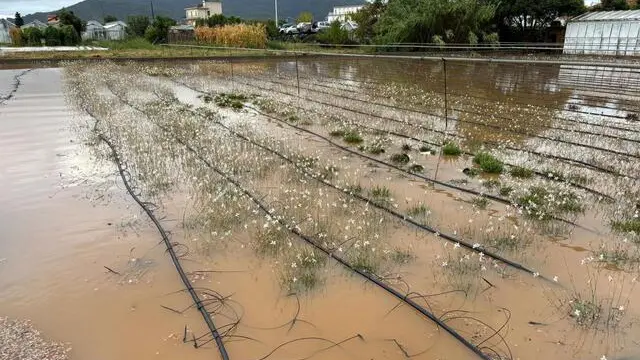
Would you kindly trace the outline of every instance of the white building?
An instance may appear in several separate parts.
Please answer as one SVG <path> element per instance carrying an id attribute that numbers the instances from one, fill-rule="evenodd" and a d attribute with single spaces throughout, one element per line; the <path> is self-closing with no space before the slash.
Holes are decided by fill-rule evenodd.
<path id="1" fill-rule="evenodd" d="M 337 6 L 333 8 L 332 12 L 329 13 L 326 18 L 327 22 L 331 23 L 335 21 L 344 22 L 350 19 L 350 15 L 355 14 L 365 6 L 364 4 L 360 5 L 355 5 Z"/>
<path id="2" fill-rule="evenodd" d="M 122 21 L 117 21 L 113 22 L 106 23 L 103 27 L 106 34 L 106 38 L 109 40 L 124 40 L 126 37 L 126 32 L 127 24 Z"/>
<path id="3" fill-rule="evenodd" d="M 47 26 L 45 23 L 36 19 L 36 20 L 33 21 L 29 23 L 25 24 L 20 28 L 22 29 L 33 28 L 37 28 L 41 30 L 45 30 Z"/>
<path id="4" fill-rule="evenodd" d="M 13 23 L 8 20 L 4 19 L 0 19 L 0 43 L 11 43 L 12 41 L 9 32 L 9 30 L 15 27 Z"/>
<path id="5" fill-rule="evenodd" d="M 592 54 L 599 55 L 634 56 L 640 55 L 640 10 L 629 10 L 627 11 L 614 11 L 592 12 L 586 13 L 570 20 L 567 25 L 563 50 L 565 54 Z"/>
<path id="6" fill-rule="evenodd" d="M 194 7 L 185 8 L 186 16 L 186 23 L 189 25 L 195 26 L 196 20 L 201 19 L 206 19 L 214 15 L 222 14 L 222 5 L 221 1 L 209 1 L 203 0 L 203 2 Z"/>

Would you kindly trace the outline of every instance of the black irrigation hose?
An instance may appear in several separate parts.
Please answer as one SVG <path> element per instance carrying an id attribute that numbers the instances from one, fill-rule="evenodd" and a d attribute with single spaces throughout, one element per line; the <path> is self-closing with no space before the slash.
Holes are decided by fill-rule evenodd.
<path id="1" fill-rule="evenodd" d="M 552 119 L 560 121 L 583 125 L 628 132 L 636 134 L 640 133 L 640 130 L 630 129 L 630 128 L 614 126 L 609 123 L 607 124 L 593 123 L 571 119 L 559 116 L 553 116 Z M 449 91 L 448 94 L 457 96 L 463 98 L 470 98 L 499 103 L 512 103 L 527 106 L 532 105 L 512 100 L 507 101 L 494 99 L 475 95 L 469 93 L 465 94 Z M 565 111 L 575 113 L 622 119 L 626 119 L 626 117 L 620 116 L 609 115 L 579 110 L 550 108 L 552 107 L 538 105 L 534 105 L 534 107 L 557 111 Z M 313 86 L 318 86 L 334 90 L 352 92 L 354 88 L 352 90 L 336 87 L 336 84 L 328 85 L 316 81 L 310 82 Z M 583 133 L 601 136 L 611 137 L 612 135 L 596 133 L 585 131 Z M 621 137 L 619 139 L 640 143 L 640 140 Z M 620 111 L 631 111 L 627 110 L 598 106 L 596 107 Z M 320 78 L 308 77 L 300 77 L 306 79 L 322 81 Z M 438 95 L 442 97 L 442 93 L 432 92 L 424 94 Z M 554 127 L 546 127 L 552 129 L 560 129 L 568 131 L 574 130 Z M 412 108 L 408 108 L 409 111 L 423 111 Z M 584 104 L 577 103 L 568 103 L 580 106 Z M 278 77 L 287 80 L 293 80 L 286 77 Z M 384 106 L 389 106 L 389 104 L 383 104 L 378 104 Z M 347 79 L 339 78 L 333 78 L 351 81 Z M 345 86 L 343 83 L 337 85 Z M 442 116 L 435 114 L 433 116 Z"/>
<path id="2" fill-rule="evenodd" d="M 607 118 L 618 119 L 624 120 L 627 117 L 587 111 L 574 109 L 559 109 L 541 105 L 533 105 L 537 108 L 553 110 L 561 110 L 573 113 L 599 116 Z M 639 133 L 640 131 L 623 127 L 618 127 L 600 124 L 596 124 L 567 118 L 559 116 L 554 116 L 553 119 L 574 123 L 609 128 L 636 133 Z M 313 75 L 302 77 L 304 79 L 314 79 L 320 81 L 327 78 L 338 80 L 343 80 L 353 82 L 357 82 L 361 84 L 367 84 L 366 81 L 353 80 L 340 77 L 333 77 L 323 73 L 322 78 L 313 76 Z M 506 102 L 503 100 L 493 99 L 468 93 L 460 93 L 449 91 L 448 94 L 463 97 L 469 97 L 482 100 L 496 102 Z M 617 108 L 598 105 L 587 105 L 573 102 L 569 102 L 568 104 L 613 110 L 629 112 L 636 112 L 638 110 L 618 107 Z M 314 85 L 337 89 L 344 91 L 350 91 L 357 88 L 346 84 L 331 84 L 351 88 L 351 90 L 324 85 L 315 82 Z M 503 96 L 512 98 L 511 103 L 528 106 L 532 104 L 520 102 L 513 100 L 515 97 L 502 94 Z M 582 100 L 585 96 L 578 96 L 570 95 L 567 100 Z M 433 91 L 429 94 L 438 95 L 442 95 L 442 92 Z M 387 85 L 389 83 L 381 82 L 372 82 L 373 83 Z M 284 70 L 284 72 L 289 72 L 289 70 Z M 500 85 L 501 83 L 496 84 Z"/>
<path id="3" fill-rule="evenodd" d="M 502 262 L 514 268 L 528 273 L 539 277 L 538 273 L 520 264 L 487 250 L 481 246 L 475 246 L 468 242 L 447 234 L 443 233 L 436 229 L 422 224 L 413 220 L 405 215 L 378 204 L 367 197 L 354 193 L 350 193 L 350 195 L 379 209 L 392 215 L 398 219 L 406 222 L 428 232 L 436 235 L 454 243 L 457 243 L 472 251 L 483 252 L 486 256 Z M 341 192 L 345 192 L 345 189 L 339 187 L 310 173 L 288 157 L 278 151 L 261 144 L 238 132 L 218 121 L 214 121 L 214 124 L 221 127 L 233 135 L 255 146 L 271 153 L 291 164 L 297 169 L 303 172 L 304 175 L 313 179 L 323 184 Z M 147 117 L 149 117 L 144 111 L 125 99 L 113 93 L 123 103 Z M 246 106 L 261 115 L 281 122 L 284 122 L 277 118 L 262 112 L 252 107 Z M 154 123 L 164 131 L 171 135 L 169 130 L 162 126 Z M 190 109 L 186 110 L 197 116 L 202 116 L 202 115 Z M 284 123 L 294 128 L 298 129 L 296 126 Z M 542 276 L 543 279 L 550 280 L 546 277 Z M 178 141 L 180 140 L 173 136 Z"/>
<path id="4" fill-rule="evenodd" d="M 318 244 L 311 238 L 305 235 L 295 227 L 288 224 L 271 211 L 253 194 L 242 186 L 239 182 L 216 167 L 187 143 L 180 139 L 174 136 L 173 138 L 204 163 L 208 167 L 237 188 L 263 211 L 291 232 L 302 239 L 310 245 L 327 256 L 334 259 L 339 263 L 349 270 L 360 275 L 394 296 L 431 320 L 446 331 L 467 348 L 484 360 L 492 360 L 489 356 L 485 354 L 478 348 L 452 328 L 432 313 L 427 310 L 405 295 L 402 294 L 380 280 L 374 275 L 356 268 L 340 257 L 336 256 L 332 251 Z M 164 128 L 163 130 L 171 133 L 168 129 Z"/>
<path id="5" fill-rule="evenodd" d="M 229 360 L 229 357 L 221 337 L 217 330 L 213 321 L 210 315 L 206 310 L 185 273 L 175 252 L 174 247 L 170 240 L 168 235 L 154 214 L 138 196 L 131 186 L 125 174 L 125 170 L 122 165 L 119 155 L 111 141 L 105 137 L 101 132 L 98 136 L 111 150 L 114 160 L 127 191 L 134 200 L 142 209 L 153 222 L 161 236 L 165 244 L 175 267 L 178 272 L 183 283 L 187 289 L 203 318 L 216 342 L 222 359 Z M 96 126 L 98 120 L 91 112 L 85 109 L 85 110 L 92 118 L 96 119 Z"/>
<path id="6" fill-rule="evenodd" d="M 511 129 L 497 125 L 488 124 L 480 121 L 464 120 L 454 118 L 453 121 L 481 126 L 515 134 L 524 135 L 571 145 L 624 156 L 640 159 L 640 155 L 631 154 L 587 144 L 578 143 L 567 140 L 540 135 L 524 130 L 517 130 Z M 307 87 L 299 86 L 301 88 L 311 92 L 317 92 L 331 96 L 338 96 L 341 98 L 370 105 L 379 106 L 424 115 L 433 116 L 442 119 L 444 116 L 437 114 L 424 111 L 411 109 L 406 107 L 368 101 L 349 96 L 336 94 Z M 544 126 L 545 128 L 573 133 L 579 133 L 601 137 L 606 137 L 614 139 L 640 143 L 640 140 L 630 139 L 607 134 L 598 134 L 583 130 L 566 129 L 550 126 Z M 451 107 L 450 110 L 478 116 L 487 116 L 496 119 L 511 121 L 512 119 L 508 117 Z M 277 81 L 258 78 L 256 80 L 287 86 L 291 84 L 282 83 Z M 371 113 L 367 115 L 373 116 Z"/>
<path id="7" fill-rule="evenodd" d="M 548 174 L 533 169 L 534 174 L 544 179 L 568 184 L 581 190 L 586 191 L 609 200 L 613 200 L 613 197 L 596 190 L 568 180 L 564 180 L 556 179 L 555 177 L 549 178 Z M 382 131 L 390 135 L 438 147 L 443 146 L 437 143 L 424 140 L 390 130 L 384 130 L 360 124 L 356 126 L 373 131 Z M 463 151 L 463 154 L 471 156 L 477 155 L 468 151 Z M 504 162 L 505 165 L 512 167 L 517 167 L 517 165 Z M 195 91 L 200 91 L 184 84 L 179 83 Z M 310 111 L 320 114 L 320 112 L 316 110 L 310 109 Z"/>
<path id="8" fill-rule="evenodd" d="M 28 73 L 34 69 L 27 69 L 18 74 L 14 76 L 14 82 L 13 87 L 10 91 L 8 95 L 1 97 L 0 98 L 0 105 L 1 105 L 5 104 L 8 100 L 12 99 L 15 94 L 18 90 L 21 85 L 21 81 L 20 78 Z"/>
<path id="9" fill-rule="evenodd" d="M 322 135 L 301 127 L 291 124 L 286 121 L 265 113 L 254 107 L 246 106 L 264 116 L 277 121 L 301 131 L 322 139 L 335 147 L 347 152 L 396 170 L 411 176 L 413 176 L 434 184 L 482 197 L 501 203 L 508 205 L 513 205 L 515 204 L 507 199 L 495 195 L 482 193 L 472 189 L 465 188 L 434 179 L 408 171 L 400 167 L 356 151 L 336 143 L 330 139 Z M 581 228 L 590 232 L 594 232 L 594 230 L 585 227 L 568 220 L 555 216 L 551 216 L 551 219 L 576 227 Z M 207 94 L 206 92 L 189 87 L 184 84 L 177 82 L 180 84 L 202 94 Z"/>
<path id="10" fill-rule="evenodd" d="M 552 158 L 577 164 L 590 168 L 597 171 L 607 173 L 619 177 L 625 177 L 638 180 L 638 177 L 620 173 L 580 160 L 565 157 L 557 155 L 539 153 L 535 151 L 522 148 L 517 148 L 489 141 L 485 141 L 486 144 L 494 145 L 503 147 L 506 149 L 516 151 L 521 151 L 545 157 Z M 339 105 L 333 104 L 302 96 L 299 98 L 322 105 L 330 106 L 335 108 L 370 117 L 416 127 L 426 131 L 442 134 L 455 137 L 462 139 L 466 139 L 462 135 L 445 132 L 441 130 L 432 129 L 419 125 L 410 123 L 406 123 L 400 120 L 395 119 L 372 114 L 362 111 Z M 241 82 L 234 78 L 231 82 L 238 82 L 243 85 L 257 88 L 265 91 L 276 92 L 289 96 L 295 97 L 297 95 L 272 88 L 260 86 L 252 83 Z M 248 77 L 252 79 L 261 81 L 260 79 Z"/>

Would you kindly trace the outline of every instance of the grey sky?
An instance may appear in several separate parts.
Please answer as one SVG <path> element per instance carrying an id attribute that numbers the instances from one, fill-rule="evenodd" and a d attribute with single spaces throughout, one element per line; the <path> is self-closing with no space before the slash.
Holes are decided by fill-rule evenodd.
<path id="1" fill-rule="evenodd" d="M 71 5 L 81 1 L 82 0 L 0 0 L 0 17 L 13 17 L 16 11 L 24 15 L 36 12 L 57 10 L 62 7 Z"/>

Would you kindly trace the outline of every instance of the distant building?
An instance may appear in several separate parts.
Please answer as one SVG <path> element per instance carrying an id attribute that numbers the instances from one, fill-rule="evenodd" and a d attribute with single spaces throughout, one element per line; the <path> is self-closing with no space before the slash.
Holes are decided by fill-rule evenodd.
<path id="1" fill-rule="evenodd" d="M 126 32 L 127 24 L 121 21 L 110 22 L 103 25 L 98 21 L 94 20 L 89 20 L 86 25 L 86 30 L 82 34 L 82 39 L 85 40 L 115 40 L 113 41 L 124 40 L 126 37 Z"/>
<path id="2" fill-rule="evenodd" d="M 350 19 L 350 15 L 355 14 L 365 6 L 364 4 L 360 5 L 356 5 L 338 6 L 334 7 L 332 11 L 327 16 L 326 20 L 330 23 L 335 21 L 344 22 Z"/>
<path id="3" fill-rule="evenodd" d="M 33 28 L 37 28 L 41 30 L 47 29 L 46 28 L 47 26 L 48 25 L 43 22 L 36 19 L 36 20 L 33 21 L 23 25 L 21 28 L 24 30 L 24 29 Z"/>
<path id="4" fill-rule="evenodd" d="M 572 19 L 568 22 L 564 42 L 564 54 L 583 54 L 629 56 L 640 56 L 640 10 L 628 10 L 626 11 L 611 11 L 589 12 Z"/>
<path id="5" fill-rule="evenodd" d="M 127 24 L 122 21 L 114 21 L 116 22 L 111 22 L 104 24 L 104 29 L 106 33 L 107 40 L 124 40 L 126 36 L 126 32 Z"/>
<path id="6" fill-rule="evenodd" d="M 52 26 L 57 25 L 59 24 L 59 20 L 58 15 L 48 15 L 47 18 L 47 24 Z"/>
<path id="7" fill-rule="evenodd" d="M 5 44 L 11 43 L 12 41 L 9 33 L 10 29 L 15 28 L 15 25 L 10 21 L 9 20 L 0 18 L 0 43 Z"/>
<path id="8" fill-rule="evenodd" d="M 194 7 L 185 8 L 186 16 L 186 24 L 194 26 L 198 19 L 206 19 L 213 15 L 222 14 L 222 1 L 209 1 L 203 0 L 203 2 Z"/>

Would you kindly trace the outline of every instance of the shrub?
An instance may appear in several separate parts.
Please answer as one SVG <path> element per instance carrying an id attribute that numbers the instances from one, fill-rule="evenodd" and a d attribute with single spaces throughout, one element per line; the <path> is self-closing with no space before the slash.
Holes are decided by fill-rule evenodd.
<path id="1" fill-rule="evenodd" d="M 341 24 L 338 20 L 331 23 L 329 28 L 324 30 L 323 32 L 317 35 L 318 42 L 325 44 L 350 44 L 349 34 L 347 30 L 343 29 Z"/>
<path id="2" fill-rule="evenodd" d="M 492 155 L 488 153 L 484 152 L 480 152 L 475 155 L 473 161 L 475 164 L 479 165 L 481 169 L 485 172 L 490 173 L 499 174 L 503 172 L 504 167 L 503 163 L 496 158 Z"/>
<path id="3" fill-rule="evenodd" d="M 57 46 L 61 45 L 60 40 L 61 37 L 58 28 L 52 26 L 48 26 L 45 30 L 44 32 L 45 44 L 47 46 Z"/>
<path id="4" fill-rule="evenodd" d="M 462 152 L 459 146 L 456 144 L 452 142 L 447 142 L 443 147 L 441 152 L 445 155 L 454 156 L 459 156 Z"/>
<path id="5" fill-rule="evenodd" d="M 265 26 L 262 24 L 249 25 L 243 24 L 230 25 L 220 26 L 212 28 L 208 27 L 200 27 L 195 29 L 196 40 L 201 43 L 229 47 L 258 48 L 267 48 L 267 35 Z"/>
<path id="6" fill-rule="evenodd" d="M 60 43 L 65 46 L 72 46 L 76 45 L 80 43 L 80 36 L 72 25 L 65 25 L 61 27 L 59 32 L 60 36 Z"/>
<path id="7" fill-rule="evenodd" d="M 10 28 L 9 33 L 11 40 L 12 45 L 17 46 L 22 46 L 23 44 L 23 34 L 20 28 Z"/>
<path id="8" fill-rule="evenodd" d="M 35 27 L 30 27 L 32 28 L 27 28 L 23 30 L 23 37 L 25 40 L 28 46 L 38 46 L 42 45 L 42 44 L 41 40 L 45 37 L 43 33 L 39 28 Z"/>

